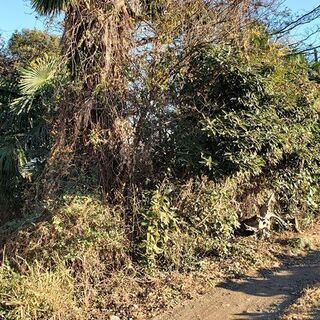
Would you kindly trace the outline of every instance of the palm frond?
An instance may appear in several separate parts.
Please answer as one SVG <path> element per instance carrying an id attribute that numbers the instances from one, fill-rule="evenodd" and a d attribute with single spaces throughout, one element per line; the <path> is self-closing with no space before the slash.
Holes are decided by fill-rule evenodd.
<path id="1" fill-rule="evenodd" d="M 10 184 L 15 177 L 21 176 L 20 170 L 27 162 L 25 153 L 23 149 L 13 145 L 5 146 L 0 148 L 0 185 L 6 185 Z"/>
<path id="2" fill-rule="evenodd" d="M 33 95 L 47 85 L 54 77 L 58 67 L 56 59 L 52 58 L 49 56 L 45 56 L 44 58 L 38 59 L 34 62 L 28 67 L 20 70 L 21 78 L 19 86 L 23 95 Z"/>
<path id="3" fill-rule="evenodd" d="M 10 104 L 10 101 L 15 98 L 19 96 L 19 93 L 18 95 L 19 90 L 16 82 L 15 81 L 11 81 L 7 79 L 3 78 L 0 78 L 0 105 L 6 105 Z"/>
<path id="4" fill-rule="evenodd" d="M 68 7 L 74 0 L 32 0 L 32 5 L 34 9 L 38 12 L 43 15 L 54 15 L 58 14 L 63 11 L 65 11 Z"/>
<path id="5" fill-rule="evenodd" d="M 52 83 L 55 77 L 58 68 L 58 64 L 57 60 L 47 56 L 43 57 L 45 58 L 38 59 L 34 62 L 28 67 L 20 70 L 21 77 L 19 86 L 21 97 L 17 98 L 13 101 L 12 106 L 18 114 L 25 112 L 29 112 L 32 107 L 33 107 L 33 103 L 39 95 L 49 87 Z"/>
<path id="6" fill-rule="evenodd" d="M 46 122 L 44 122 L 40 123 L 31 129 L 26 136 L 25 142 L 28 148 L 28 152 L 30 155 L 30 157 L 36 157 L 40 155 L 43 148 L 45 152 L 47 149 L 50 138 L 50 132 L 48 126 Z M 35 150 L 35 155 L 34 153 Z"/>

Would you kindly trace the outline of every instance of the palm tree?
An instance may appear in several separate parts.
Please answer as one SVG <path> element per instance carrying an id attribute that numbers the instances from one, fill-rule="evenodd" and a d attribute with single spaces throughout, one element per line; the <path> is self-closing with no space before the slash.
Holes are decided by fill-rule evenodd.
<path id="1" fill-rule="evenodd" d="M 117 64 L 123 63 L 129 50 L 130 42 L 130 35 L 135 26 L 134 22 L 135 18 L 145 16 L 153 17 L 157 13 L 161 12 L 161 3 L 165 0 L 55 0 L 31 0 L 34 9 L 43 15 L 56 15 L 65 11 L 64 35 L 62 36 L 63 53 L 68 57 L 71 74 L 81 76 L 93 76 L 92 72 L 96 72 L 97 66 L 104 71 L 98 76 L 103 76 L 110 79 L 110 72 L 115 74 Z"/>
<path id="2" fill-rule="evenodd" d="M 132 30 L 132 8 L 128 5 L 129 1 L 119 0 L 101 0 L 97 1 L 73 0 L 31 0 L 34 9 L 44 15 L 56 15 L 65 11 L 64 34 L 62 38 L 63 53 L 68 57 L 70 65 L 70 70 L 73 75 L 90 77 L 94 71 L 99 67 L 108 71 L 114 71 L 111 66 L 116 64 L 115 57 L 119 56 L 119 61 L 123 61 L 124 55 L 128 51 L 126 46 L 128 37 L 127 32 Z M 101 75 L 107 76 L 106 73 L 101 72 Z"/>
<path id="3" fill-rule="evenodd" d="M 109 177 L 104 177 L 102 181 L 109 181 L 110 185 L 105 187 L 109 190 L 114 189 L 112 185 L 120 175 L 125 176 L 120 172 L 124 166 L 120 155 L 122 141 L 118 141 L 116 150 L 107 145 L 99 149 L 100 155 L 96 155 L 90 142 L 91 131 L 102 128 L 105 142 L 112 135 L 118 116 L 124 114 L 123 108 L 125 104 L 119 92 L 127 85 L 122 74 L 122 67 L 127 60 L 131 42 L 131 33 L 134 28 L 133 9 L 127 4 L 131 1 L 119 0 L 94 0 L 90 1 L 80 0 L 32 0 L 33 7 L 41 14 L 55 15 L 63 11 L 65 12 L 64 30 L 62 38 L 62 55 L 66 61 L 72 81 L 69 85 L 69 89 L 60 105 L 60 117 L 57 122 L 57 129 L 56 142 L 50 161 L 54 167 L 47 172 L 53 171 L 55 178 L 57 170 L 67 167 L 77 154 L 79 166 L 88 162 L 88 155 L 95 157 L 92 163 L 103 162 L 100 166 L 101 172 Z M 97 97 L 96 91 L 103 91 L 103 97 Z M 61 155 L 66 153 L 66 149 L 70 153 L 63 160 Z M 85 154 L 86 160 L 80 157 Z M 76 87 L 77 91 L 72 91 Z"/>

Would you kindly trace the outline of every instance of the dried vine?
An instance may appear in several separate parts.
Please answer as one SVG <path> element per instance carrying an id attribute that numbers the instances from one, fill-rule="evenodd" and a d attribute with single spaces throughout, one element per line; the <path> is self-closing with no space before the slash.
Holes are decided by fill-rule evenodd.
<path id="1" fill-rule="evenodd" d="M 122 196 L 135 184 L 139 174 L 142 181 L 152 174 L 152 168 L 148 168 L 148 155 L 165 127 L 160 115 L 170 102 L 168 83 L 173 76 L 187 65 L 190 56 L 195 48 L 206 43 L 218 43 L 221 39 L 233 41 L 241 39 L 241 32 L 252 20 L 252 12 L 256 12 L 257 1 L 253 0 L 237 0 L 233 1 L 135 0 L 80 0 L 71 2 L 66 13 L 62 45 L 63 55 L 69 69 L 72 85 L 64 90 L 59 108 L 59 118 L 55 127 L 55 145 L 48 163 L 46 180 L 52 181 L 52 190 L 57 189 L 61 178 L 70 173 L 72 167 L 80 167 L 84 170 L 99 169 L 100 182 L 106 192 L 112 198 Z M 150 129 L 150 119 L 158 119 L 157 125 Z M 146 127 L 150 131 L 145 135 Z"/>

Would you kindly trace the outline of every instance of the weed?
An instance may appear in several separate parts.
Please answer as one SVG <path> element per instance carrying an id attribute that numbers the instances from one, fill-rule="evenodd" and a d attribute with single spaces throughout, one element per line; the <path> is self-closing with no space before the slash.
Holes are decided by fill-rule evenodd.
<path id="1" fill-rule="evenodd" d="M 70 272 L 63 264 L 59 264 L 55 270 L 46 270 L 36 261 L 32 266 L 25 264 L 26 272 L 22 274 L 14 270 L 6 264 L 1 267 L 0 272 L 0 315 L 7 320 L 31 320 L 44 319 L 59 320 L 70 319 L 79 320 L 84 319 L 84 315 L 76 301 L 74 280 L 71 276 Z"/>

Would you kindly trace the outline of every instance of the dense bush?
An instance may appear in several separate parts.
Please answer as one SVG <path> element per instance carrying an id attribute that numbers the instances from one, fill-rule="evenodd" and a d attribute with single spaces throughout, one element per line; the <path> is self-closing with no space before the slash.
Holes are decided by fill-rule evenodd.
<path id="1" fill-rule="evenodd" d="M 87 319 L 88 313 L 93 311 L 93 305 L 99 301 L 101 291 L 109 294 L 114 288 L 112 283 L 106 285 L 105 280 L 118 270 L 130 270 L 130 246 L 120 207 L 111 208 L 101 200 L 99 195 L 67 195 L 57 201 L 47 203 L 46 207 L 42 209 L 53 214 L 51 219 L 41 222 L 41 214 L 35 215 L 32 222 L 37 222 L 36 226 L 25 219 L 26 217 L 3 226 L 0 231 L 2 235 L 6 232 L 22 229 L 12 240 L 7 241 L 6 253 L 8 258 L 0 268 L 0 315 L 8 319 L 40 319 L 44 318 L 59 319 Z M 108 306 L 109 300 L 104 302 Z"/>
<path id="2" fill-rule="evenodd" d="M 58 100 L 57 83 L 62 83 L 62 78 L 55 79 L 58 67 L 59 41 L 58 37 L 48 35 L 47 33 L 33 30 L 24 30 L 20 32 L 15 32 L 10 39 L 8 44 L 0 53 L 1 60 L 0 73 L 0 201 L 0 221 L 3 223 L 20 214 L 25 197 L 24 191 L 30 189 L 30 183 L 43 170 L 44 164 L 50 148 L 51 138 L 50 134 L 52 118 L 56 110 L 56 104 Z"/>
<path id="3" fill-rule="evenodd" d="M 191 180 L 181 186 L 176 186 L 176 191 L 172 196 L 172 200 L 173 204 L 176 209 L 176 219 L 177 227 L 170 232 L 168 244 L 162 258 L 161 265 L 166 265 L 172 269 L 189 270 L 187 269 L 199 268 L 202 259 L 206 257 L 220 257 L 225 258 L 231 251 L 234 231 L 239 225 L 238 219 L 239 209 L 239 205 L 236 201 L 236 197 L 240 179 L 227 180 L 222 184 L 217 184 L 202 177 L 201 179 Z"/>
<path id="4" fill-rule="evenodd" d="M 229 179 L 222 184 L 216 184 L 204 177 L 191 180 L 182 185 L 165 182 L 152 194 L 150 202 L 146 207 L 146 213 L 141 209 L 142 216 L 141 245 L 143 261 L 150 267 L 158 266 L 165 269 L 171 269 L 188 270 L 198 267 L 203 257 L 217 256 L 224 257 L 229 254 L 234 231 L 238 226 L 239 205 L 236 201 L 238 187 L 241 179 Z"/>
<path id="5" fill-rule="evenodd" d="M 265 64 L 261 66 L 247 64 L 239 58 L 240 53 L 229 48 L 222 49 L 207 47 L 199 50 L 192 61 L 180 93 L 180 105 L 177 113 L 178 121 L 173 136 L 176 140 L 176 155 L 189 155 L 182 161 L 204 172 L 206 166 L 214 177 L 222 177 L 239 172 L 245 172 L 252 176 L 260 174 L 264 168 L 275 166 L 286 157 L 293 155 L 302 156 L 309 152 L 309 145 L 314 139 L 314 131 L 317 127 L 318 115 L 315 109 L 316 86 L 309 81 L 306 66 L 301 66 L 293 61 L 279 61 L 277 65 L 269 66 Z M 292 68 L 295 68 L 295 73 L 292 77 Z"/>
<path id="6" fill-rule="evenodd" d="M 253 46 L 248 59 L 241 51 L 228 46 L 223 48 L 210 46 L 202 47 L 194 54 L 186 75 L 176 88 L 180 88 L 178 106 L 173 116 L 172 135 L 167 141 L 168 147 L 164 153 L 172 156 L 166 164 L 176 178 L 204 174 L 216 181 L 241 174 L 245 176 L 246 193 L 259 193 L 262 189 L 274 191 L 278 202 L 277 210 L 284 214 L 313 214 L 318 210 L 319 200 L 319 117 L 317 104 L 319 104 L 319 88 L 313 81 L 309 80 L 308 63 L 299 57 L 284 57 L 275 45 L 271 44 L 263 50 L 270 52 L 268 58 L 261 54 L 261 48 Z"/>

